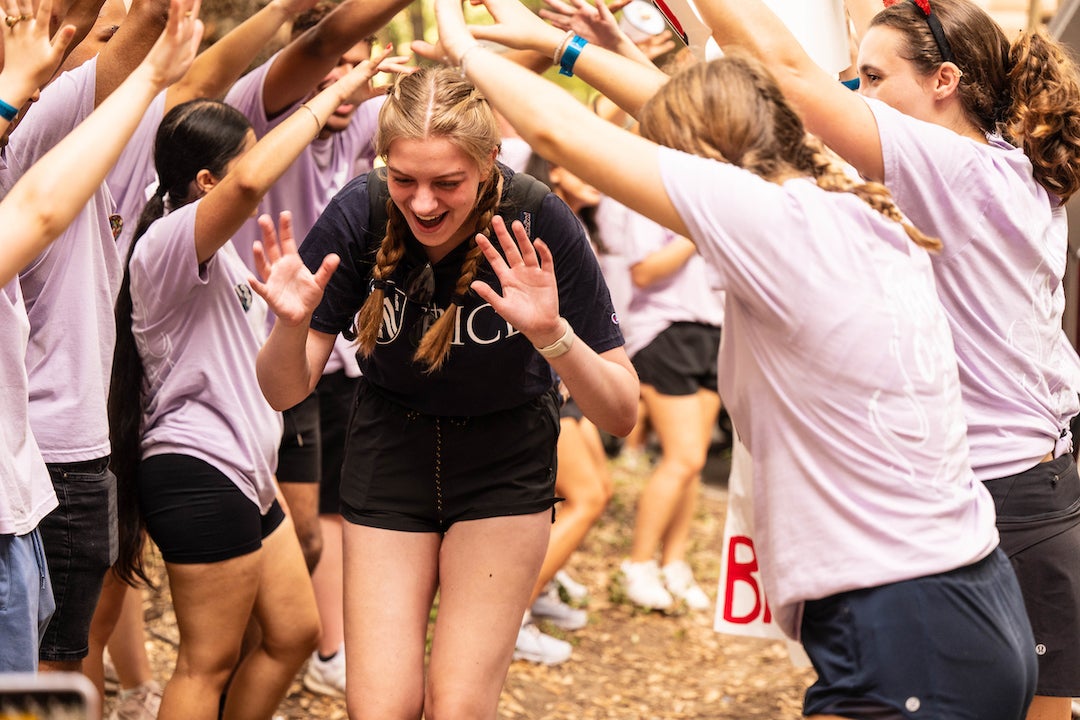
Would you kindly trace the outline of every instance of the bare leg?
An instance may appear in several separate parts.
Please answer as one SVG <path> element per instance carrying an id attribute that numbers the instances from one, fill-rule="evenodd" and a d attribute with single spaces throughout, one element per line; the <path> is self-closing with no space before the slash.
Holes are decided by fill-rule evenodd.
<path id="1" fill-rule="evenodd" d="M 323 632 L 317 649 L 325 658 L 339 650 L 344 640 L 344 625 L 342 544 L 343 520 L 340 515 L 332 514 L 319 515 L 323 541 L 322 557 L 311 576 Z"/>
<path id="2" fill-rule="evenodd" d="M 101 594 L 91 622 L 88 641 L 89 651 L 83 662 L 83 671 L 95 686 L 100 696 L 104 699 L 104 676 L 103 655 L 105 647 L 117 624 L 122 612 L 127 586 L 110 570 L 104 576 Z"/>
<path id="3" fill-rule="evenodd" d="M 518 630 L 545 553 L 550 527 L 550 512 L 545 511 L 531 515 L 500 517 L 456 523 L 445 536 L 439 558 L 440 602 L 432 645 L 425 709 L 427 717 L 441 719 L 495 720 L 500 694 L 511 659 Z"/>
<path id="4" fill-rule="evenodd" d="M 442 540 L 438 533 L 402 532 L 362 526 L 346 522 L 343 526 L 344 549 L 345 633 L 348 713 L 351 719 L 375 718 L 379 720 L 419 720 L 423 711 L 424 695 L 424 663 L 429 615 L 437 584 L 439 546 Z"/>
<path id="5" fill-rule="evenodd" d="M 119 619 L 108 643 L 109 652 L 118 675 L 122 689 L 131 689 L 147 683 L 154 679 L 146 648 L 145 620 L 143 606 L 143 592 L 141 588 L 135 588 L 125 585 L 123 605 Z"/>
<path id="6" fill-rule="evenodd" d="M 1043 696 L 1036 695 L 1028 710 L 1025 720 L 1071 720 L 1072 716 L 1071 706 L 1072 702 L 1071 698 Z"/>
<path id="7" fill-rule="evenodd" d="M 319 562 L 323 547 L 323 541 L 318 513 L 319 483 L 279 482 L 279 488 L 285 500 L 283 504 L 292 520 L 308 571 L 312 572 Z"/>

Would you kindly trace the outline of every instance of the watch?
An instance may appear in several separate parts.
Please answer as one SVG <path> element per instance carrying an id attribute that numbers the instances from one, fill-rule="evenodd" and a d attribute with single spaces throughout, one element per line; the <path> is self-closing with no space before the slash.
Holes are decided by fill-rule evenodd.
<path id="1" fill-rule="evenodd" d="M 560 318 L 565 327 L 565 332 L 556 341 L 549 345 L 544 347 L 536 347 L 537 352 L 543 357 L 547 359 L 553 359 L 561 356 L 567 353 L 572 347 L 575 337 L 573 330 L 569 322 L 564 318 Z"/>

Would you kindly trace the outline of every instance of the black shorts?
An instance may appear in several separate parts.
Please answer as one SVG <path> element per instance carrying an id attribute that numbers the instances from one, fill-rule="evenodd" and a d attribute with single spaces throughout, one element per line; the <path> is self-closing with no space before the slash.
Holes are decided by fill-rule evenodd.
<path id="1" fill-rule="evenodd" d="M 361 379 L 349 428 L 341 484 L 342 516 L 355 524 L 401 531 L 445 533 L 454 522 L 501 516 L 530 514 L 553 508 L 555 502 L 556 450 L 559 427 L 559 399 L 554 389 L 521 406 L 481 416 L 459 417 L 425 415 L 401 406 L 383 397 L 368 381 Z"/>
<path id="2" fill-rule="evenodd" d="M 1014 573 L 1003 552 L 997 549 L 983 560 L 949 572 L 848 592 L 805 603 L 801 640 L 819 678 L 805 693 L 803 715 L 821 714 L 869 720 L 976 718 L 980 720 L 1015 720 L 1023 718 L 1034 694 L 1037 669 L 1030 628 Z"/>
<path id="3" fill-rule="evenodd" d="M 259 507 L 244 495 L 231 480 L 216 468 L 201 459 L 179 454 L 163 454 L 144 459 L 140 466 L 138 486 L 140 510 L 145 518 L 148 534 L 159 548 L 165 561 L 176 564 L 212 563 L 239 557 L 259 549 L 263 540 L 284 521 L 284 512 L 276 500 L 265 515 L 260 514 Z"/>
<path id="4" fill-rule="evenodd" d="M 675 396 L 693 395 L 700 389 L 717 392 L 718 353 L 722 328 L 693 322 L 676 322 L 664 330 L 645 347 L 633 356 L 632 363 L 637 372 L 641 383 L 655 388 L 660 394 Z"/>
<path id="5" fill-rule="evenodd" d="M 314 392 L 297 405 L 282 412 L 284 428 L 278 453 L 277 480 L 284 483 L 320 483 L 321 466 L 320 396 Z"/>
<path id="6" fill-rule="evenodd" d="M 341 514 L 340 483 L 347 428 L 359 378 L 348 377 L 343 370 L 322 376 L 316 388 L 319 404 L 322 467 L 320 481 L 319 514 Z"/>
<path id="7" fill-rule="evenodd" d="M 1039 663 L 1038 695 L 1065 697 L 1080 697 L 1080 476 L 1072 456 L 1066 453 L 1050 462 L 1042 463 L 1024 472 L 984 483 L 995 500 L 1001 545 L 1016 571 L 1033 631 Z"/>

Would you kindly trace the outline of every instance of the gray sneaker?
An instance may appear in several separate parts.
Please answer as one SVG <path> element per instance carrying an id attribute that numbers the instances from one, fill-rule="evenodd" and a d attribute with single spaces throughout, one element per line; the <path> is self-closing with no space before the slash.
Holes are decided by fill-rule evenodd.
<path id="1" fill-rule="evenodd" d="M 572 654 L 572 647 L 569 643 L 541 632 L 532 621 L 530 613 L 526 612 L 525 617 L 519 630 L 513 656 L 514 660 L 521 659 L 540 664 L 549 665 L 554 665 L 562 663 L 569 659 Z"/>
<path id="2" fill-rule="evenodd" d="M 120 691 L 116 704 L 108 720 L 156 720 L 162 698 L 162 688 L 156 681 L 152 680 L 129 690 Z"/>
<path id="3" fill-rule="evenodd" d="M 533 618 L 545 620 L 562 629 L 571 631 L 580 629 L 586 626 L 588 622 L 588 616 L 586 610 L 574 608 L 562 601 L 556 584 L 551 581 L 533 604 L 531 610 Z"/>

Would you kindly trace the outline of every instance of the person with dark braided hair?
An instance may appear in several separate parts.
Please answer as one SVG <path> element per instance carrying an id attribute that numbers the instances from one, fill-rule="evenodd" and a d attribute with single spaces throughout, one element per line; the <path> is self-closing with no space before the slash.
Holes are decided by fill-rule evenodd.
<path id="1" fill-rule="evenodd" d="M 933 263 L 938 292 L 950 322 L 958 360 L 973 471 L 994 496 L 1001 544 L 1016 570 L 1024 596 L 1039 661 L 1038 687 L 1028 720 L 1069 720 L 1071 698 L 1080 694 L 1080 480 L 1072 454 L 1071 420 L 1080 412 L 1080 359 L 1062 329 L 1068 232 L 1064 204 L 1080 187 L 1080 74 L 1064 48 L 1041 30 L 1020 33 L 1012 42 L 987 13 L 972 0 L 886 0 L 869 18 L 858 55 L 862 97 L 836 89 L 802 52 L 786 30 L 760 1 L 710 0 L 699 7 L 721 46 L 745 46 L 776 72 L 781 89 L 806 119 L 807 127 L 867 178 L 886 183 L 906 217 L 944 243 Z"/>
<path id="2" fill-rule="evenodd" d="M 553 514 L 560 401 L 552 371 L 558 374 L 587 417 L 612 434 L 627 435 L 635 421 L 639 384 L 625 352 L 610 297 L 582 227 L 570 209 L 538 181 L 496 163 L 501 133 L 486 97 L 454 70 L 425 68 L 398 79 L 381 109 L 375 149 L 387 167 L 350 181 L 330 203 L 297 250 L 289 223 L 282 222 L 280 243 L 269 218 L 263 220 L 265 248 L 257 245 L 265 282 L 253 284 L 278 318 L 256 364 L 262 389 L 273 408 L 287 408 L 305 398 L 317 382 L 339 332 L 356 339 L 362 376 L 353 407 L 341 476 L 341 509 L 344 520 L 346 695 L 351 718 L 495 718 L 499 696 L 547 546 Z M 424 667 L 428 622 L 436 590 L 439 598 L 427 672 Z"/>
<path id="3" fill-rule="evenodd" d="M 1028 710 L 1036 683 L 1036 651 L 1016 575 L 999 545 L 992 496 L 971 470 L 959 375 L 948 319 L 937 296 L 931 259 L 943 244 L 906 221 L 883 184 L 851 179 L 814 138 L 762 62 L 733 48 L 713 62 L 692 65 L 665 81 L 644 67 L 549 28 L 517 0 L 484 0 L 495 24 L 467 27 L 459 0 L 435 0 L 442 51 L 458 63 L 533 148 L 615 199 L 694 242 L 725 292 L 725 320 L 717 382 L 738 433 L 753 457 L 753 507 L 757 560 L 772 616 L 786 634 L 802 643 L 819 676 L 804 698 L 803 714 L 812 718 L 955 718 L 1017 720 Z M 560 57 L 562 69 L 577 73 L 640 121 L 640 137 L 597 119 L 570 96 L 478 44 L 480 38 Z"/>

